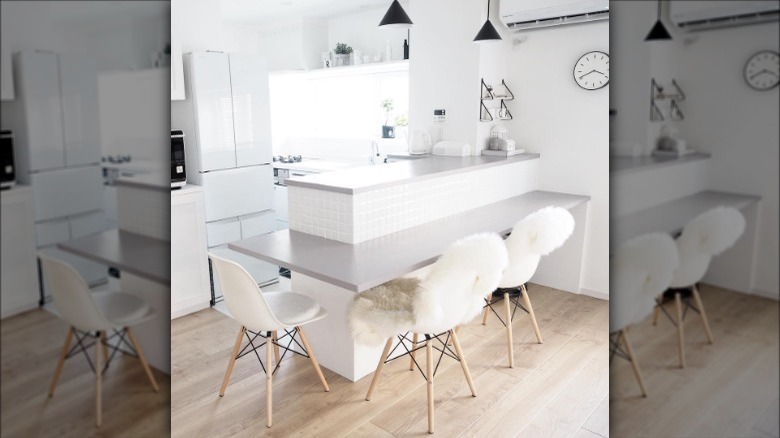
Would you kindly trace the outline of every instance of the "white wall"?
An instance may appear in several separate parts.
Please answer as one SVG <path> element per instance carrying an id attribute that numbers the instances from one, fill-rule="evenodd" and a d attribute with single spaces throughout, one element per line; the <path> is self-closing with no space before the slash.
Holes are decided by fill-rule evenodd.
<path id="1" fill-rule="evenodd" d="M 778 163 L 780 162 L 778 124 L 780 117 L 779 87 L 763 92 L 753 90 L 745 83 L 742 72 L 745 63 L 752 54 L 760 50 L 778 50 L 779 22 L 766 24 L 733 28 L 700 33 L 699 39 L 690 45 L 677 45 L 678 79 L 687 95 L 684 108 L 686 120 L 678 123 L 680 132 L 692 147 L 712 153 L 710 180 L 712 189 L 734 192 L 756 194 L 762 197 L 759 213 L 758 244 L 754 277 L 754 291 L 779 298 L 777 269 L 780 259 L 778 252 L 778 185 Z"/>
<path id="2" fill-rule="evenodd" d="M 609 289 L 608 261 L 609 223 L 609 123 L 608 118 L 610 86 L 588 92 L 574 82 L 572 70 L 579 57 L 589 51 L 597 50 L 609 53 L 609 22 L 600 22 L 557 27 L 526 32 L 527 38 L 508 53 L 509 73 L 505 79 L 517 99 L 508 103 L 514 119 L 506 125 L 519 147 L 541 154 L 540 167 L 540 189 L 590 195 L 591 199 L 588 210 L 581 287 L 586 293 L 607 294 Z"/>
<path id="3" fill-rule="evenodd" d="M 390 60 L 403 60 L 403 42 L 407 37 L 407 29 L 382 29 L 377 26 L 387 11 L 387 7 L 382 7 L 339 17 L 328 20 L 328 45 L 326 50 L 333 50 L 338 42 L 345 43 L 351 46 L 354 50 L 358 50 L 372 58 L 376 55 L 381 55 L 382 61 L 388 61 L 385 57 L 386 42 L 390 41 L 392 56 Z M 411 15 L 408 2 L 400 2 L 407 13 Z M 417 27 L 416 17 L 410 16 Z"/>
<path id="4" fill-rule="evenodd" d="M 478 0 L 462 1 L 456 9 L 446 0 L 412 1 L 409 13 L 414 22 L 410 68 L 410 133 L 417 129 L 429 130 L 436 142 L 439 128 L 432 121 L 433 108 L 447 109 L 447 122 L 444 126 L 444 138 L 464 141 L 474 146 L 473 154 L 483 149 L 492 127 L 498 124 L 506 127 L 519 146 L 541 154 L 539 189 L 590 195 L 580 291 L 600 296 L 608 296 L 609 187 L 608 170 L 609 129 L 608 125 L 609 87 L 594 91 L 585 91 L 577 86 L 572 77 L 573 64 L 584 53 L 591 50 L 609 51 L 609 23 L 603 22 L 553 28 L 526 32 L 527 40 L 515 46 L 512 42 L 513 35 L 505 31 L 498 17 L 498 8 L 491 8 L 491 20 L 502 35 L 504 42 L 484 45 L 474 44 L 472 40 L 484 22 L 486 3 Z M 480 77 L 496 86 L 504 78 L 517 99 L 506 103 L 515 119 L 510 122 L 479 123 L 479 97 Z"/>

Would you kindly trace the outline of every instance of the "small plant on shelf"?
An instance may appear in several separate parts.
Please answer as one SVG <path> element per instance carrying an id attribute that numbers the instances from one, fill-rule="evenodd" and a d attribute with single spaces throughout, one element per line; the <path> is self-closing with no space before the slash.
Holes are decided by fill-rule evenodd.
<path id="1" fill-rule="evenodd" d="M 352 53 L 353 51 L 352 47 L 344 43 L 337 43 L 335 48 L 334 50 L 335 54 L 342 55 L 348 55 Z"/>
<path id="2" fill-rule="evenodd" d="M 394 126 L 388 125 L 391 113 L 394 108 L 394 102 L 392 98 L 387 98 L 382 101 L 380 106 L 382 107 L 385 113 L 385 121 L 382 127 L 382 138 L 395 138 Z"/>

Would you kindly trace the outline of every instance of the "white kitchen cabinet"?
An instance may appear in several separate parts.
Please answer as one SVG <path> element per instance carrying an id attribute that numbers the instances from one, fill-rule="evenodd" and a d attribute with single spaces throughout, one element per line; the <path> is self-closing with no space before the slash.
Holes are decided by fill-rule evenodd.
<path id="1" fill-rule="evenodd" d="M 188 185 L 183 188 L 171 192 L 171 319 L 176 318 L 209 307 L 211 296 L 207 250 L 203 188 L 196 186 Z"/>
<path id="2" fill-rule="evenodd" d="M 188 169 L 203 172 L 270 163 L 272 159 L 268 81 L 268 72 L 264 59 L 258 55 L 232 54 L 213 52 L 198 52 L 184 55 L 185 78 L 195 120 L 196 149 L 187 151 Z"/>
<path id="3" fill-rule="evenodd" d="M 99 166 L 69 168 L 53 171 L 33 173 L 29 177 L 33 190 L 33 197 L 36 221 L 42 221 L 65 216 L 69 216 L 96 210 L 102 210 L 102 203 L 103 199 L 101 170 Z"/>
<path id="4" fill-rule="evenodd" d="M 62 112 L 57 55 L 52 53 L 28 52 L 14 54 L 14 65 L 18 95 L 10 111 L 16 118 L 12 126 L 18 146 L 15 151 L 20 179 L 28 171 L 44 170 L 64 167 L 65 163 L 64 144 L 62 128 Z"/>
<path id="5" fill-rule="evenodd" d="M 0 42 L 0 100 L 14 100 L 14 84 L 12 55 L 10 49 L 7 38 L 2 38 Z"/>
<path id="6" fill-rule="evenodd" d="M 205 189 L 206 220 L 211 221 L 240 216 L 273 208 L 273 170 L 270 165 L 262 165 L 205 173 L 201 175 L 201 184 Z"/>
<path id="7" fill-rule="evenodd" d="M 38 307 L 39 293 L 38 275 L 31 189 L 27 186 L 19 185 L 11 189 L 2 191 L 1 195 L 2 201 L 1 216 L 0 261 L 2 273 L 0 277 L 0 307 L 3 318 Z"/>
<path id="8" fill-rule="evenodd" d="M 257 55 L 247 54 L 229 54 L 236 156 L 236 165 L 240 167 L 256 164 L 268 163 L 272 162 L 272 155 L 269 98 L 268 70 L 265 60 Z"/>
<path id="9" fill-rule="evenodd" d="M 181 5 L 180 3 L 175 1 L 171 3 L 171 59 L 170 86 L 171 100 L 184 100 L 186 97 L 184 79 L 184 74 L 181 43 L 182 32 L 181 23 L 181 18 L 184 11 L 179 10 Z"/>
<path id="10" fill-rule="evenodd" d="M 97 62 L 91 57 L 70 54 L 66 55 L 58 55 L 63 128 L 65 165 L 70 166 L 87 164 L 100 162 L 101 155 L 99 126 L 98 103 Z"/>

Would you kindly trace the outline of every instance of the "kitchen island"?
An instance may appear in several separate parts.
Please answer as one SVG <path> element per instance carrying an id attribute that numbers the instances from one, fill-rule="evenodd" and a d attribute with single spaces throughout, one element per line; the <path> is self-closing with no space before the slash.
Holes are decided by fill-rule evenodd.
<path id="1" fill-rule="evenodd" d="M 348 170 L 290 180 L 291 229 L 230 243 L 230 249 L 291 269 L 292 290 L 315 299 L 329 311 L 328 317 L 312 324 L 306 333 L 322 365 L 354 382 L 374 371 L 382 346 L 365 346 L 354 342 L 347 327 L 347 311 L 356 294 L 397 277 L 407 275 L 432 263 L 453 241 L 470 234 L 480 232 L 507 233 L 518 220 L 539 208 L 554 205 L 569 209 L 576 219 L 575 232 L 566 244 L 541 267 L 533 281 L 576 292 L 579 286 L 588 196 L 540 191 L 536 187 L 536 167 L 538 155 L 529 154 L 508 159 L 480 157 L 437 157 Z M 301 211 L 308 209 L 324 218 L 315 233 L 303 231 Z M 352 228 L 347 227 L 337 235 L 329 234 L 326 228 L 343 224 L 342 218 L 352 218 Z M 361 221 L 366 226 L 379 228 L 366 235 L 361 232 Z M 554 266 L 567 265 L 565 272 L 554 272 Z M 293 194 L 294 189 L 303 190 L 298 196 Z M 298 216 L 294 227 L 296 207 Z"/>

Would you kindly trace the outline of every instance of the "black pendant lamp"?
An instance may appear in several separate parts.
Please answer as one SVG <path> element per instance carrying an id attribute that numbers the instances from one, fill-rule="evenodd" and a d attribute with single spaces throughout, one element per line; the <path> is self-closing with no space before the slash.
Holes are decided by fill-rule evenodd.
<path id="1" fill-rule="evenodd" d="M 379 27 L 386 28 L 410 28 L 413 24 L 413 23 L 400 4 L 397 0 L 393 0 L 393 1 L 388 10 L 380 22 Z"/>
<path id="2" fill-rule="evenodd" d="M 487 17 L 486 21 L 481 28 L 476 36 L 473 41 L 478 43 L 493 42 L 501 41 L 502 39 L 500 35 L 490 21 L 490 17 L 489 13 L 490 7 L 490 0 L 488 0 Z"/>
<path id="3" fill-rule="evenodd" d="M 661 20 L 661 0 L 658 0 L 658 4 L 657 21 L 648 34 L 645 39 L 645 41 L 659 41 L 672 40 L 672 37 L 663 24 Z"/>

